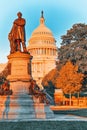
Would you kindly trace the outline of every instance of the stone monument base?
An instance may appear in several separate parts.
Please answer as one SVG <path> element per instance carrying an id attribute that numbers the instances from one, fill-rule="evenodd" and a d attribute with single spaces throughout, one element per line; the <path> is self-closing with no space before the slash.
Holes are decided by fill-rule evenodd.
<path id="1" fill-rule="evenodd" d="M 29 90 L 30 82 L 18 81 L 14 82 L 10 82 L 10 88 L 13 92 L 13 95 L 15 95 L 28 94 L 29 92 Z"/>
<path id="2" fill-rule="evenodd" d="M 7 77 L 7 78 L 10 82 L 25 81 L 27 82 L 31 80 L 32 76 L 31 78 L 31 62 L 32 56 L 29 54 L 17 51 L 17 52 L 14 53 L 9 55 L 8 58 L 9 59 L 8 64 L 9 73 Z"/>
<path id="3" fill-rule="evenodd" d="M 17 95 L 19 94 L 16 95 L 0 96 L 0 120 L 4 120 L 7 121 L 5 120 L 9 121 L 7 120 L 16 121 L 27 121 L 33 119 L 50 119 L 54 118 L 54 114 L 53 113 L 50 109 L 49 106 L 43 103 L 40 103 L 38 102 L 39 100 L 33 97 L 32 96 L 32 95 L 25 94 L 21 94 Z"/>
<path id="4" fill-rule="evenodd" d="M 8 58 L 9 59 L 8 64 L 9 73 L 7 77 L 7 78 L 10 82 L 10 89 L 12 89 L 14 95 L 16 92 L 16 94 L 20 94 L 23 93 L 21 94 L 29 93 L 30 80 L 32 79 L 31 74 L 31 62 L 32 56 L 30 54 L 17 51 L 17 52 L 14 53 L 9 55 Z"/>
<path id="5" fill-rule="evenodd" d="M 40 119 L 53 118 L 53 114 L 49 107 L 42 103 L 37 102 L 40 101 L 34 97 L 33 96 L 28 94 L 29 92 L 29 88 L 32 77 L 31 76 L 31 60 L 32 58 L 30 54 L 28 54 L 20 52 L 16 52 L 14 53 L 9 55 L 8 57 L 9 61 L 8 62 L 9 70 L 9 74 L 7 78 L 10 82 L 10 89 L 12 89 L 13 93 L 12 95 L 4 96 L 0 96 L 0 119 L 3 120 L 18 120 L 23 120 Z"/>
<path id="6" fill-rule="evenodd" d="M 0 111 L 0 120 L 24 120 L 35 119 L 35 115 L 34 106 L 33 102 L 32 97 L 31 95 L 23 94 L 24 95 L 20 95 L 4 96 L 0 96 L 0 104 L 1 102 Z"/>
<path id="7" fill-rule="evenodd" d="M 36 117 L 35 115 L 36 119 L 50 119 L 54 118 L 54 114 L 52 110 L 50 109 L 49 105 L 48 105 L 44 103 L 40 103 L 39 98 L 36 98 L 34 95 L 33 97 L 34 105 L 35 113 Z"/>

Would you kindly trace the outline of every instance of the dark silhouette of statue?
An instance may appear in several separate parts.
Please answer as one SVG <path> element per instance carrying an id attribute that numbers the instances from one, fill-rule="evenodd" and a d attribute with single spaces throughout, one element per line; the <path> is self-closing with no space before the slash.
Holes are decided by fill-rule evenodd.
<path id="1" fill-rule="evenodd" d="M 25 33 L 25 26 L 26 22 L 24 18 L 22 18 L 22 13 L 20 12 L 17 13 L 18 18 L 15 20 L 14 20 L 12 28 L 8 36 L 8 38 L 10 42 L 10 50 L 11 48 L 10 53 L 13 53 L 17 51 L 22 51 L 21 46 L 22 43 L 23 52 L 27 52 L 26 47 L 25 40 L 26 42 Z"/>

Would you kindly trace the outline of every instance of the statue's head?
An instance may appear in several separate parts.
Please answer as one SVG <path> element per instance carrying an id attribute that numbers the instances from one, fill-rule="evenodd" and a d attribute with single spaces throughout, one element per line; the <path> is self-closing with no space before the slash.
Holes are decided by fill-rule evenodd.
<path id="1" fill-rule="evenodd" d="M 17 13 L 18 18 L 21 18 L 22 17 L 22 13 L 20 12 Z"/>

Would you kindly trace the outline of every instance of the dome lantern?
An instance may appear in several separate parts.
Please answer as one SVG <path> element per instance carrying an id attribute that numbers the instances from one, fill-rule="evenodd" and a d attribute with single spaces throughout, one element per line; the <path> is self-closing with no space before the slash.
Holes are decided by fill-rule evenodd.
<path id="1" fill-rule="evenodd" d="M 45 20 L 43 15 L 43 11 L 41 11 L 41 13 L 40 24 L 44 24 Z"/>
<path id="2" fill-rule="evenodd" d="M 43 13 L 44 13 L 42 9 L 41 14 L 41 18 L 44 18 Z"/>

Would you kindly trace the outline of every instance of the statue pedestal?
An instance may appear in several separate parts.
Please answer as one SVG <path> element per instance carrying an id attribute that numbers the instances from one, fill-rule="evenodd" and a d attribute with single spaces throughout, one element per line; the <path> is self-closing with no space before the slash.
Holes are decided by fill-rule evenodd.
<path id="1" fill-rule="evenodd" d="M 38 100 L 39 99 L 33 98 L 33 96 L 28 94 L 29 93 L 29 89 L 30 81 L 32 77 L 31 76 L 31 62 L 32 56 L 29 54 L 22 53 L 20 52 L 15 52 L 17 53 L 10 54 L 8 57 L 9 61 L 8 62 L 9 74 L 7 78 L 10 82 L 10 89 L 12 89 L 13 93 L 12 95 L 4 96 L 0 96 L 0 120 L 6 120 L 23 121 L 27 121 L 33 119 L 39 119 L 52 118 L 54 117 L 53 113 L 49 108 L 49 106 L 44 105 L 46 104 L 40 103 L 39 104 Z"/>
<path id="2" fill-rule="evenodd" d="M 15 93 L 18 94 L 16 93 L 20 94 L 19 93 L 21 94 L 28 93 L 29 89 L 30 81 L 32 77 L 31 76 L 31 62 L 32 56 L 29 54 L 24 53 L 17 51 L 19 52 L 16 52 L 12 54 L 11 53 L 8 57 L 9 61 L 8 62 L 9 70 L 9 74 L 7 78 L 10 82 L 10 87 L 12 90 L 14 95 Z"/>
<path id="3" fill-rule="evenodd" d="M 54 114 L 52 110 L 50 109 L 49 105 L 47 105 L 44 103 L 40 103 L 39 98 L 36 98 L 34 95 L 33 98 L 34 104 L 35 114 L 35 118 L 40 119 L 50 119 L 54 118 Z"/>
<path id="4" fill-rule="evenodd" d="M 31 76 L 31 62 L 32 56 L 29 54 L 24 53 L 20 52 L 16 52 L 14 53 L 9 55 L 8 57 L 9 61 L 8 62 L 9 74 L 7 78 L 10 82 L 10 89 L 12 89 L 13 93 L 12 95 L 4 96 L 0 96 L 1 107 L 0 110 L 1 108 L 0 115 L 0 119 L 3 120 L 15 120 L 17 121 L 22 120 L 26 120 L 35 119 L 36 117 L 35 115 L 34 104 L 33 100 L 32 95 L 29 95 L 29 89 L 30 81 L 32 77 Z"/>

